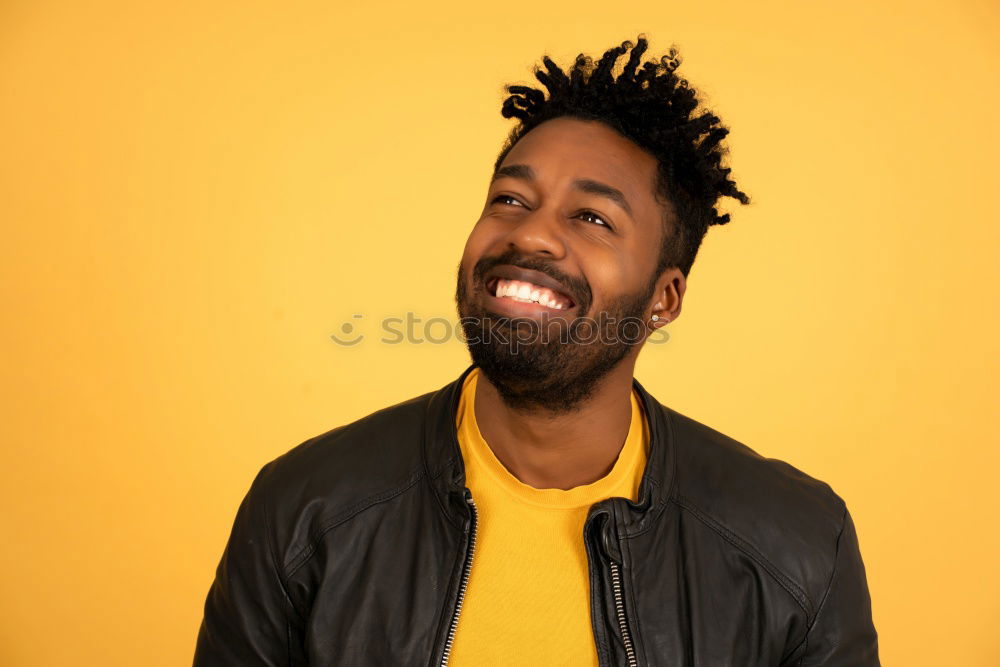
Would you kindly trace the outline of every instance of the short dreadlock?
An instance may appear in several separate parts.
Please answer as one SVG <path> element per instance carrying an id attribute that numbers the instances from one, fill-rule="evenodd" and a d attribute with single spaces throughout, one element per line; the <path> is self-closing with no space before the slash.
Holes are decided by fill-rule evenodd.
<path id="1" fill-rule="evenodd" d="M 603 122 L 654 156 L 658 160 L 657 194 L 673 204 L 679 224 L 673 235 L 668 215 L 664 220 L 664 240 L 653 279 L 668 267 L 676 266 L 687 276 L 709 225 L 728 223 L 730 214 L 720 215 L 714 206 L 720 197 L 729 196 L 746 205 L 750 200 L 729 177 L 731 169 L 720 166 L 727 149 L 721 142 L 729 131 L 713 113 L 700 109 L 696 91 L 674 73 L 681 61 L 676 48 L 671 48 L 666 56 L 648 61 L 639 68 L 640 58 L 648 47 L 647 39 L 640 35 L 634 45 L 630 40 L 608 50 L 596 65 L 589 56 L 580 53 L 569 73 L 564 72 L 547 56 L 542 57 L 545 68 L 535 67 L 534 74 L 550 93 L 547 99 L 542 90 L 522 85 L 509 85 L 504 88 L 510 94 L 502 104 L 503 117 L 518 119 L 494 165 L 496 171 L 513 147 L 525 134 L 545 121 L 564 116 Z M 630 49 L 631 53 L 621 74 L 615 77 L 612 72 L 618 59 Z"/>

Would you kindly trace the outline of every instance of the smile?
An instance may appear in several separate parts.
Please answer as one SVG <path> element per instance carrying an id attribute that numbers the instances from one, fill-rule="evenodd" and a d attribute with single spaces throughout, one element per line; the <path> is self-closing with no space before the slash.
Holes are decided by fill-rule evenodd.
<path id="1" fill-rule="evenodd" d="M 499 299 L 507 299 L 517 302 L 538 304 L 542 306 L 556 310 L 564 310 L 574 305 L 570 299 L 552 289 L 524 281 L 499 278 L 494 278 L 487 283 L 487 288 L 491 295 Z"/>

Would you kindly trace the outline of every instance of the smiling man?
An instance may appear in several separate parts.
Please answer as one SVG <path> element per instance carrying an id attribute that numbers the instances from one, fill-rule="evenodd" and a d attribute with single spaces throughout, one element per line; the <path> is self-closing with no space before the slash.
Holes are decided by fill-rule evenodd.
<path id="1" fill-rule="evenodd" d="M 640 63 L 648 44 L 642 39 L 610 49 L 597 63 L 581 55 L 567 72 L 545 57 L 535 75 L 547 90 L 510 85 L 502 114 L 518 121 L 494 165 L 483 211 L 468 239 L 457 275 L 456 301 L 473 364 L 446 386 L 315 437 L 262 467 L 243 501 L 206 602 L 194 665 L 815 665 L 879 665 L 866 579 L 853 524 L 843 501 L 826 485 L 784 463 L 768 458 L 655 400 L 633 376 L 637 355 L 650 335 L 679 316 L 692 263 L 708 226 L 729 221 L 715 209 L 720 196 L 748 203 L 722 164 L 726 131 L 718 117 L 699 107 L 695 91 L 677 75 L 677 54 Z"/>

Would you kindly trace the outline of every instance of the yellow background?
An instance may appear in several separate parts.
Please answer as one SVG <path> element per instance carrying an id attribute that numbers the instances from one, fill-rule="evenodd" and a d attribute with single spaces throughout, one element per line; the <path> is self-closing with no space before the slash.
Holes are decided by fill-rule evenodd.
<path id="1" fill-rule="evenodd" d="M 993 2 L 715 2 L 295 3 L 261 2 L 56 3 L 5 0 L 0 6 L 0 302 L 3 308 L 0 413 L 0 662 L 4 665 L 182 665 L 190 662 L 204 599 L 239 502 L 260 465 L 315 434 L 451 381 L 468 363 L 462 343 L 388 345 L 378 342 L 377 319 L 402 313 L 453 318 L 454 273 L 467 233 L 481 212 L 489 168 L 510 123 L 498 115 L 504 82 L 531 82 L 530 68 L 546 51 L 562 63 L 646 31 L 657 55 L 677 43 L 686 75 L 730 126 L 733 173 L 755 204 L 735 210 L 732 224 L 711 230 L 692 272 L 684 310 L 668 343 L 644 350 L 636 376 L 664 403 L 830 483 L 853 509 L 866 562 L 885 665 L 1000 665 L 1000 559 L 997 432 L 997 202 L 998 6 Z M 368 337 L 349 349 L 329 340 L 346 321 Z"/>

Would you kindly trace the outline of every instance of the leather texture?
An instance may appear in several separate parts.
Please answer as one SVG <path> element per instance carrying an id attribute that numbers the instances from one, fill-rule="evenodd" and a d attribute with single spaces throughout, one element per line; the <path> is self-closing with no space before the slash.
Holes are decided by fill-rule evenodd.
<path id="1" fill-rule="evenodd" d="M 469 551 L 474 568 L 474 508 L 470 506 L 454 419 L 462 384 L 472 365 L 458 379 L 437 390 L 384 409 L 309 440 L 262 467 L 241 504 L 206 601 L 194 657 L 194 667 L 255 666 L 442 665 Z M 854 525 L 843 501 L 825 484 L 778 460 L 763 458 L 740 443 L 659 403 L 638 382 L 633 381 L 649 421 L 650 448 L 637 502 L 612 497 L 591 506 L 582 536 L 589 559 L 592 624 L 600 665 L 862 667 L 880 665 L 868 587 Z"/>

